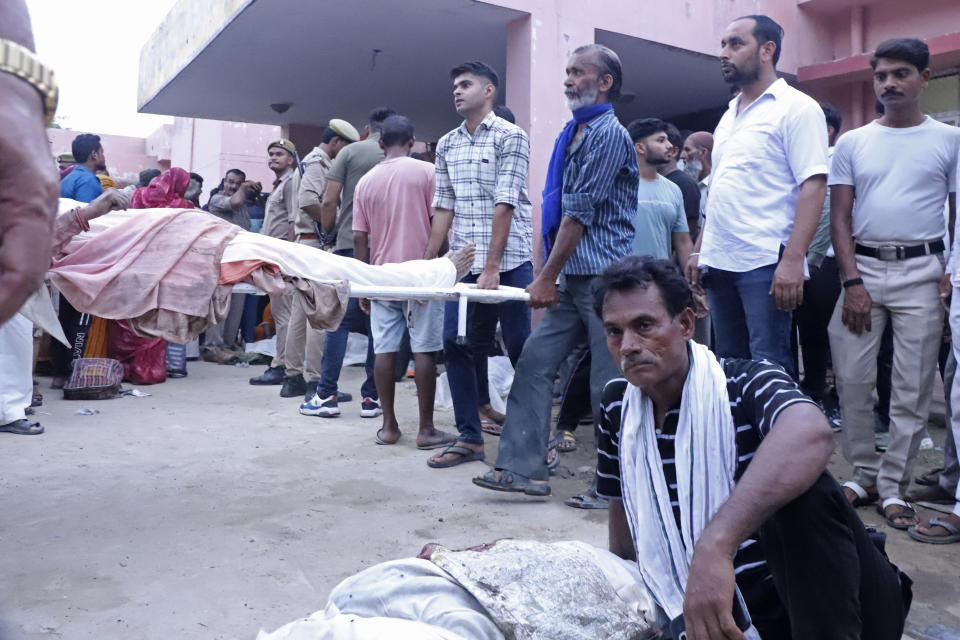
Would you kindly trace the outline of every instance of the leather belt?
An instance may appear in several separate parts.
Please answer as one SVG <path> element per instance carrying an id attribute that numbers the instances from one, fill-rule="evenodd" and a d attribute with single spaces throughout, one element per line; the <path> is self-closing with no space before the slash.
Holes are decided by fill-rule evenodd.
<path id="1" fill-rule="evenodd" d="M 943 240 L 937 240 L 916 245 L 906 246 L 887 245 L 876 247 L 872 247 L 856 243 L 855 246 L 855 253 L 861 255 L 867 256 L 886 261 L 902 260 L 912 258 L 933 254 L 941 253 L 946 249 Z"/>
<path id="2" fill-rule="evenodd" d="M 301 233 L 296 236 L 298 240 L 303 239 L 315 240 L 318 239 L 318 235 L 314 233 Z"/>

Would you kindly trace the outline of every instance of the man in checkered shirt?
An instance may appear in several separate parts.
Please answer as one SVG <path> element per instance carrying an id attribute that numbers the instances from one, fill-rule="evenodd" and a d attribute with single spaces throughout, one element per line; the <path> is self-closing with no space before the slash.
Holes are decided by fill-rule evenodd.
<path id="1" fill-rule="evenodd" d="M 436 258 L 453 225 L 452 250 L 472 242 L 476 247 L 475 263 L 464 282 L 477 283 L 478 288 L 495 289 L 500 285 L 524 288 L 532 281 L 532 249 L 531 204 L 525 187 L 529 163 L 529 138 L 522 129 L 495 115 L 493 108 L 499 82 L 496 72 L 483 62 L 468 62 L 451 69 L 455 109 L 464 119 L 462 124 L 441 138 L 436 149 L 436 186 L 431 237 L 424 258 Z M 521 301 L 497 304 L 468 304 L 468 344 L 457 344 L 458 304 L 452 301 L 445 308 L 444 335 L 445 361 L 459 436 L 457 442 L 428 460 L 430 467 L 447 467 L 474 460 L 483 460 L 483 440 L 478 407 L 481 394 L 478 386 L 487 382 L 476 374 L 492 350 L 497 322 L 501 323 L 504 340 L 511 359 L 515 362 L 530 331 L 530 309 Z"/>

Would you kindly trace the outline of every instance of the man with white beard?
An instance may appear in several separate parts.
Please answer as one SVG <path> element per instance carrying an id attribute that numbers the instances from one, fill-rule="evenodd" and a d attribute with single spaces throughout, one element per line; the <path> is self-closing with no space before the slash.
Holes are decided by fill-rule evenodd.
<path id="1" fill-rule="evenodd" d="M 700 131 L 689 134 L 682 145 L 680 157 L 685 162 L 684 171 L 697 182 L 700 193 L 700 216 L 697 228 L 702 227 L 709 186 L 710 176 L 712 168 L 712 162 L 711 155 L 713 147 L 713 135 L 706 131 Z M 696 233 L 691 233 L 692 239 L 696 240 Z"/>
<path id="2" fill-rule="evenodd" d="M 550 494 L 546 458 L 550 428 L 552 385 L 558 367 L 577 344 L 586 338 L 592 353 L 590 380 L 593 414 L 597 418 L 602 388 L 618 372 L 607 348 L 603 326 L 592 310 L 591 281 L 609 264 L 629 254 L 638 202 L 639 168 L 631 137 L 615 116 L 611 102 L 619 98 L 623 72 L 618 55 L 603 45 L 591 44 L 575 49 L 567 62 L 565 88 L 567 104 L 574 116 L 558 137 L 549 165 L 542 209 L 543 242 L 547 259 L 539 274 L 527 288 L 531 307 L 550 307 L 522 350 L 508 401 L 496 468 L 473 480 L 479 487 L 544 496 Z"/>

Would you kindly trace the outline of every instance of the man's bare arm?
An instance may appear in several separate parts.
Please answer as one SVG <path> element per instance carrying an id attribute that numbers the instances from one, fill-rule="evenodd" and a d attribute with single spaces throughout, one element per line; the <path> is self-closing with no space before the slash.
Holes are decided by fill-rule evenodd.
<path id="1" fill-rule="evenodd" d="M 323 196 L 321 208 L 321 228 L 324 233 L 330 233 L 335 227 L 340 198 L 343 188 L 343 183 L 333 180 L 328 180 L 327 186 Z"/>
<path id="2" fill-rule="evenodd" d="M 437 257 L 445 245 L 454 214 L 453 210 L 434 207 L 431 228 L 431 233 L 424 254 L 424 259 L 433 259 Z"/>
<path id="3" fill-rule="evenodd" d="M 775 271 L 770 293 L 775 296 L 778 308 L 784 310 L 791 310 L 802 304 L 804 278 L 803 265 L 807 251 L 817 228 L 826 195 L 826 176 L 821 174 L 810 177 L 800 185 L 800 193 L 795 213 L 793 227 L 779 264 Z"/>
<path id="4" fill-rule="evenodd" d="M 677 264 L 682 267 L 686 264 L 693 249 L 693 244 L 689 232 L 680 231 L 672 234 L 672 241 L 673 249 L 676 253 Z"/>
<path id="5" fill-rule="evenodd" d="M 367 232 L 354 230 L 354 257 L 361 262 L 369 263 L 369 236 Z"/>
<path id="6" fill-rule="evenodd" d="M 318 204 L 314 204 L 310 205 L 305 205 L 302 209 L 310 218 L 319 223 L 322 223 L 322 205 Z"/>
<path id="7" fill-rule="evenodd" d="M 797 403 L 782 410 L 770 432 L 762 442 L 748 468 L 727 499 L 704 530 L 695 546 L 687 581 L 683 612 L 691 638 L 698 640 L 709 638 L 744 638 L 733 621 L 732 608 L 735 585 L 735 575 L 732 558 L 741 543 L 745 540 L 779 509 L 807 490 L 825 470 L 835 445 L 833 433 L 820 410 L 811 403 Z"/>
<path id="8" fill-rule="evenodd" d="M 625 560 L 636 561 L 636 553 L 622 500 L 609 499 L 608 525 L 609 551 Z"/>
<path id="9" fill-rule="evenodd" d="M 45 116 L 40 95 L 34 87 L 10 73 L 0 73 L 0 94 L 3 104 L 0 114 L 0 235 L 0 324 L 6 323 L 39 286 L 50 263 L 53 220 L 57 209 L 58 184 L 56 167 L 52 160 L 44 126 Z M 33 51 L 34 45 L 26 4 L 21 0 L 11 0 L 0 3 L 0 37 L 16 42 Z"/>
<path id="10" fill-rule="evenodd" d="M 499 284 L 500 265 L 508 238 L 514 210 L 513 206 L 503 203 L 498 203 L 495 209 L 492 223 L 490 244 L 489 244 L 486 262 L 483 271 L 477 280 L 477 287 L 483 289 L 497 289 Z"/>

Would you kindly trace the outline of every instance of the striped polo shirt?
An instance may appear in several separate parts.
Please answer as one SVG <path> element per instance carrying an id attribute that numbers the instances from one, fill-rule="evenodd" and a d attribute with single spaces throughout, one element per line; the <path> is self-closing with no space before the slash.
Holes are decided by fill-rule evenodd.
<path id="1" fill-rule="evenodd" d="M 730 409 L 736 430 L 736 444 L 737 462 L 734 480 L 739 481 L 751 461 L 763 438 L 771 429 L 781 410 L 797 402 L 814 402 L 799 390 L 797 385 L 781 366 L 767 361 L 717 358 L 726 375 Z M 622 400 L 628 384 L 624 378 L 616 378 L 607 383 L 603 393 L 598 439 L 597 494 L 610 499 L 622 499 L 619 453 Z M 733 559 L 737 583 L 752 614 L 764 612 L 768 618 L 771 610 L 781 608 L 761 546 L 754 534 L 741 544 Z M 675 517 L 680 527 L 680 513 L 678 501 L 674 447 L 680 409 L 679 404 L 665 414 L 664 424 L 657 434 L 658 447 Z"/>

